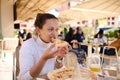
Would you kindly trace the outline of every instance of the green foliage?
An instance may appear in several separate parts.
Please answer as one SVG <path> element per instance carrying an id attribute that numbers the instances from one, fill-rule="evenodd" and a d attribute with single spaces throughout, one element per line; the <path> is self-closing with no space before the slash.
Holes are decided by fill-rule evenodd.
<path id="1" fill-rule="evenodd" d="M 117 30 L 112 30 L 108 32 L 108 37 L 111 38 L 117 38 Z"/>
<path id="2" fill-rule="evenodd" d="M 93 27 L 82 27 L 82 29 L 84 33 L 84 35 L 93 35 L 94 31 L 95 33 L 95 28 Z"/>

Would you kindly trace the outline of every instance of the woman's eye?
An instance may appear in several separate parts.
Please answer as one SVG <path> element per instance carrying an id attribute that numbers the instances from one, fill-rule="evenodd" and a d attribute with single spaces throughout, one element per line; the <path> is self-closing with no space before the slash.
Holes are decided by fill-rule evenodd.
<path id="1" fill-rule="evenodd" d="M 55 30 L 56 31 L 58 31 L 58 29 L 49 29 L 47 30 L 51 32 Z"/>
<path id="2" fill-rule="evenodd" d="M 58 29 L 55 30 L 58 31 Z"/>
<path id="3" fill-rule="evenodd" d="M 48 29 L 48 31 L 53 31 L 55 29 Z"/>

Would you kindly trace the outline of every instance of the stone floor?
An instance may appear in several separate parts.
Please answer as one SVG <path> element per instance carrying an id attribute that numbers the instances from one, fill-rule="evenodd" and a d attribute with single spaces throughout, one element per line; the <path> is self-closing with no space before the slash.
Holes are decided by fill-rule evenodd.
<path id="1" fill-rule="evenodd" d="M 13 77 L 13 54 L 11 53 L 1 54 L 0 52 L 0 80 L 14 80 Z"/>

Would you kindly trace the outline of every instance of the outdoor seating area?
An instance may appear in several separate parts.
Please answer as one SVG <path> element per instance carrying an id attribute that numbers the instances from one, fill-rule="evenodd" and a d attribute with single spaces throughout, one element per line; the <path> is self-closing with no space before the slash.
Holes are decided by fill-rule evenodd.
<path id="1" fill-rule="evenodd" d="M 0 0 L 0 80 L 120 80 L 120 0 Z"/>

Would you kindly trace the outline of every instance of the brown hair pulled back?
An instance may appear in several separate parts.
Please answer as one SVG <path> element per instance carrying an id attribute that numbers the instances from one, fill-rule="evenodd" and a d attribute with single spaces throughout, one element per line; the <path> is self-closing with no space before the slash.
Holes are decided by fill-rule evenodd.
<path id="1" fill-rule="evenodd" d="M 45 23 L 47 19 L 57 19 L 54 15 L 47 13 L 38 13 L 36 17 L 35 24 L 34 22 L 35 27 L 37 27 L 41 29 L 43 28 L 43 26 Z"/>

